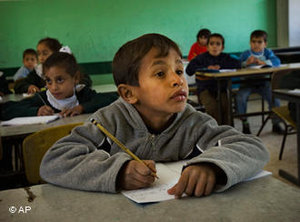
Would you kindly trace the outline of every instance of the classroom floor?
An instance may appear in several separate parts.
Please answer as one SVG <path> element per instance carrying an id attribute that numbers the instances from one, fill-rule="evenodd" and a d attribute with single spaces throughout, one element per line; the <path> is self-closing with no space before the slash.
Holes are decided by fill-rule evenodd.
<path id="1" fill-rule="evenodd" d="M 270 160 L 264 169 L 268 171 L 272 172 L 273 176 L 277 178 L 286 183 L 296 186 L 278 175 L 278 170 L 282 169 L 290 173 L 295 176 L 297 175 L 297 139 L 296 134 L 288 135 L 285 143 L 285 147 L 283 153 L 282 160 L 279 160 L 279 154 L 283 135 L 279 135 L 272 132 L 272 125 L 271 120 L 269 120 L 261 133 L 259 137 L 263 142 L 266 146 L 270 153 Z M 261 125 L 261 117 L 255 116 L 257 117 L 252 117 L 248 118 L 250 125 L 252 133 L 256 135 Z M 261 107 L 261 100 L 253 100 L 248 102 L 248 111 L 258 111 Z M 240 120 L 236 119 L 234 120 L 235 126 L 238 130 L 242 130 L 242 125 Z M 286 101 L 281 101 L 281 105 L 287 105 Z M 264 107 L 268 107 L 266 102 Z"/>

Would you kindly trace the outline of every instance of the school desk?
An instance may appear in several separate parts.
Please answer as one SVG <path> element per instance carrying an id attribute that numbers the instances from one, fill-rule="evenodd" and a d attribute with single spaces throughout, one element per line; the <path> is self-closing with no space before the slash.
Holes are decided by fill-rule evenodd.
<path id="1" fill-rule="evenodd" d="M 83 115 L 79 115 L 72 117 L 62 118 L 54 121 L 47 124 L 36 124 L 16 126 L 0 126 L 0 137 L 1 135 L 3 149 L 14 149 L 14 157 L 15 155 L 14 162 L 14 167 L 15 165 L 14 171 L 23 172 L 22 155 L 22 143 L 24 138 L 30 134 L 31 134 L 40 130 L 48 128 L 55 126 L 66 125 L 66 124 L 83 122 L 92 114 L 81 114 Z"/>
<path id="2" fill-rule="evenodd" d="M 221 106 L 222 102 L 221 101 L 221 82 L 226 82 L 227 86 L 227 98 L 229 102 L 228 107 L 228 117 L 229 121 L 233 126 L 233 117 L 249 116 L 253 115 L 257 115 L 266 114 L 261 112 L 248 114 L 238 115 L 233 116 L 232 103 L 231 87 L 232 85 L 232 78 L 237 77 L 249 77 L 253 78 L 256 77 L 260 78 L 265 76 L 266 75 L 270 76 L 268 77 L 270 78 L 265 78 L 265 80 L 271 80 L 272 73 L 282 70 L 289 70 L 300 69 L 300 63 L 293 63 L 289 64 L 286 64 L 280 67 L 263 68 L 257 69 L 253 69 L 249 68 L 241 69 L 235 71 L 219 73 L 213 73 L 197 72 L 195 73 L 196 77 L 197 78 L 201 80 L 201 78 L 205 77 L 216 80 L 218 89 L 217 90 L 218 112 L 219 117 L 221 120 L 221 115 L 222 111 Z M 247 81 L 253 81 L 253 80 L 245 78 L 243 82 L 247 83 Z"/>
<path id="3" fill-rule="evenodd" d="M 292 182 L 300 186 L 300 129 L 300 93 L 291 92 L 291 90 L 283 89 L 277 89 L 272 91 L 273 96 L 280 99 L 287 100 L 290 102 L 296 103 L 296 115 L 297 139 L 297 169 L 297 175 L 296 177 L 287 172 L 283 170 L 279 170 L 279 175 Z"/>
<path id="4" fill-rule="evenodd" d="M 141 205 L 134 203 L 121 194 L 113 194 L 97 192 L 87 192 L 62 188 L 47 184 L 33 186 L 28 188 L 23 188 L 0 191 L 0 221 L 20 221 L 24 222 L 28 221 L 61 221 L 68 222 L 85 221 L 117 222 L 115 221 L 130 222 L 147 222 L 166 221 L 181 222 L 186 221 L 209 222 L 207 221 L 220 222 L 228 221 L 235 222 L 263 222 L 270 221 L 274 222 L 293 221 L 300 221 L 300 195 L 299 188 L 285 183 L 270 176 L 251 181 L 238 184 L 223 193 L 213 194 L 209 196 L 200 198 L 189 197 L 178 200 L 170 200 L 157 203 Z"/>
<path id="5" fill-rule="evenodd" d="M 8 95 L 1 96 L 0 103 L 4 103 L 10 101 L 19 101 L 25 98 L 26 97 L 22 94 L 6 94 Z"/>

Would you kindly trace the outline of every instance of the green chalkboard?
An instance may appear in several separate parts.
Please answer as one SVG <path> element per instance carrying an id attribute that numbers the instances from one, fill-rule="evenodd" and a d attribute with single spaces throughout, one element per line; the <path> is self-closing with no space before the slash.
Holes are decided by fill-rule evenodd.
<path id="1" fill-rule="evenodd" d="M 120 0 L 25 0 L 22 1 L 0 1 L 0 68 L 19 67 L 22 63 L 22 51 L 27 48 L 35 48 L 38 40 L 47 36 L 58 38 L 64 45 L 69 45 L 80 63 L 112 61 L 114 54 L 122 44 L 145 33 L 150 33 L 154 32 L 164 34 L 178 43 L 184 55 L 187 55 L 191 45 L 195 40 L 198 29 L 206 27 L 225 36 L 225 52 L 238 52 L 249 48 L 249 33 L 255 29 L 265 29 L 269 34 L 269 46 L 276 46 L 276 0 L 253 0 L 249 1 L 233 0 Z"/>

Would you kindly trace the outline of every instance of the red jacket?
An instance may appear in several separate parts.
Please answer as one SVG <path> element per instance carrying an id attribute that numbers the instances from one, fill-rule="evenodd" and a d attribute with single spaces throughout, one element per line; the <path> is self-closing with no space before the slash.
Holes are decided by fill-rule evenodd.
<path id="1" fill-rule="evenodd" d="M 202 46 L 198 44 L 200 43 L 196 42 L 191 46 L 191 47 L 188 57 L 189 62 L 190 61 L 196 56 L 207 51 L 207 50 L 206 46 Z"/>

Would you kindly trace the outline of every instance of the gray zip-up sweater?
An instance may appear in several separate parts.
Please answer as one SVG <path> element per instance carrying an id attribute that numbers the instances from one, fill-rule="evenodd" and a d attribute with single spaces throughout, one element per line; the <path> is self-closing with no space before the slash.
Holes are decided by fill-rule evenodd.
<path id="1" fill-rule="evenodd" d="M 158 135 L 151 135 L 135 108 L 120 98 L 114 103 L 95 112 L 91 117 L 101 124 L 135 154 L 142 159 L 150 159 L 158 162 L 175 161 L 191 158 L 187 164 L 206 162 L 214 163 L 224 171 L 227 177 L 227 182 L 224 186 L 218 187 L 217 191 L 222 191 L 239 182 L 254 175 L 265 165 L 269 157 L 267 150 L 257 137 L 242 134 L 230 126 L 218 126 L 215 120 L 209 116 L 196 110 L 187 104 L 183 112 L 178 113 L 174 121 L 168 128 Z M 59 140 L 48 150 L 41 163 L 40 172 L 42 178 L 47 182 L 70 188 L 90 191 L 117 192 L 117 175 L 123 164 L 132 158 L 124 152 L 94 125 L 88 121 L 82 126 L 76 127 L 70 135 Z M 222 145 L 217 147 L 219 139 Z"/>

